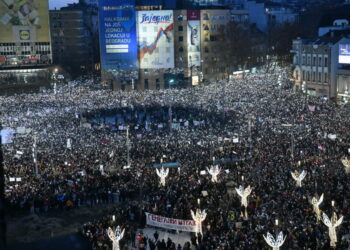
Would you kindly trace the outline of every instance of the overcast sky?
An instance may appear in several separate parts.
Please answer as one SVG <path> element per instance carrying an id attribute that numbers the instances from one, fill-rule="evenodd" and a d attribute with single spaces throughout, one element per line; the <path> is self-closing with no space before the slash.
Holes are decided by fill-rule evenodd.
<path id="1" fill-rule="evenodd" d="M 58 9 L 65 6 L 69 3 L 72 3 L 80 1 L 78 0 L 49 0 L 49 9 L 53 9 L 57 8 Z"/>

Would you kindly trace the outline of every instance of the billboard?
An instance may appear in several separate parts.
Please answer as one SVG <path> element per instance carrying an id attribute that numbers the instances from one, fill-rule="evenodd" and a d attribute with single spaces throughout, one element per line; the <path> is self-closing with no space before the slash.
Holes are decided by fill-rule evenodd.
<path id="1" fill-rule="evenodd" d="M 138 66 L 137 57 L 136 27 L 136 23 L 135 0 L 123 0 L 119 1 L 111 0 L 99 0 L 99 19 L 100 41 L 101 63 L 101 68 L 106 71 L 113 70 L 124 71 L 137 70 Z"/>
<path id="2" fill-rule="evenodd" d="M 350 64 L 350 44 L 339 44 L 339 63 L 342 64 Z"/>
<path id="3" fill-rule="evenodd" d="M 0 43 L 36 42 L 50 42 L 49 21 L 48 0 L 0 0 Z"/>
<path id="4" fill-rule="evenodd" d="M 164 68 L 174 68 L 174 42 L 173 19 L 173 10 L 160 10 L 158 11 L 139 11 L 138 14 L 137 24 L 138 34 L 138 56 L 141 69 Z"/>
<path id="5" fill-rule="evenodd" d="M 188 56 L 188 67 L 196 66 L 200 66 L 201 59 L 200 56 L 200 11 L 198 10 L 188 10 L 187 13 L 187 34 Z"/>

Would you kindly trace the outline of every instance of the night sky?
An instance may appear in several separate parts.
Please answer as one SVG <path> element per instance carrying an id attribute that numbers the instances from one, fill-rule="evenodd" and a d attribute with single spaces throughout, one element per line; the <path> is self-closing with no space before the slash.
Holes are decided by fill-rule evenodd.
<path id="1" fill-rule="evenodd" d="M 58 9 L 65 6 L 69 3 L 72 3 L 80 1 L 78 0 L 49 0 L 49 7 L 50 9 L 54 9 L 56 8 Z"/>

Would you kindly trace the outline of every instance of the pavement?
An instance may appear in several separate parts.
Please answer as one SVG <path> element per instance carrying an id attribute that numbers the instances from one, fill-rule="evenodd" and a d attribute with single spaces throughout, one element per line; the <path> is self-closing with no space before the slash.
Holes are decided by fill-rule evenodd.
<path id="1" fill-rule="evenodd" d="M 80 234 L 76 233 L 72 234 L 61 237 L 53 238 L 26 243 L 15 244 L 7 248 L 7 250 L 81 250 L 92 250 L 90 246 L 89 242 L 82 238 Z"/>

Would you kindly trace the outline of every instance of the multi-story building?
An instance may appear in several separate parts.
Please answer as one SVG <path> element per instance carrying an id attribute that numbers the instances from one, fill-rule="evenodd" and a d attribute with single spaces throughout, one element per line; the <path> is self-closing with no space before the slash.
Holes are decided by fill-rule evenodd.
<path id="1" fill-rule="evenodd" d="M 53 53 L 53 63 L 63 66 L 70 71 L 76 73 L 89 71 L 93 68 L 92 35 L 90 31 L 87 27 L 84 21 L 84 10 L 75 10 L 64 9 L 60 10 L 50 10 L 50 19 Z"/>
<path id="2" fill-rule="evenodd" d="M 205 80 L 219 80 L 223 79 L 228 78 L 228 71 L 227 54 L 224 45 L 225 28 L 227 24 L 231 21 L 231 17 L 230 10 L 226 9 L 210 9 L 206 10 L 201 10 L 201 71 Z"/>
<path id="3" fill-rule="evenodd" d="M 7 68 L 30 67 L 37 66 L 50 65 L 52 60 L 51 51 L 51 44 L 49 20 L 48 9 L 48 0 L 35 0 L 33 1 L 0 1 L 0 68 Z"/>
<path id="4" fill-rule="evenodd" d="M 350 82 L 348 77 L 350 74 L 348 67 L 339 60 L 340 45 L 350 44 L 350 38 L 346 38 L 350 34 L 350 30 L 344 30 L 342 31 L 330 31 L 323 36 L 315 39 L 308 40 L 299 38 L 293 41 L 293 48 L 292 52 L 294 53 L 293 64 L 294 68 L 293 76 L 296 90 L 300 90 L 310 95 L 317 96 L 321 96 L 334 99 L 338 99 L 345 94 L 347 94 L 347 90 L 350 89 Z"/>
<path id="5" fill-rule="evenodd" d="M 43 86 L 49 84 L 50 74 L 50 68 L 52 61 L 52 56 L 50 32 L 49 19 L 48 0 L 25 0 L 21 1 L 0 1 L 0 84 L 1 92 L 5 92 L 5 89 L 24 87 Z"/>
<path id="6" fill-rule="evenodd" d="M 228 78 L 227 63 L 223 58 L 227 58 L 227 52 L 224 48 L 224 41 L 225 25 L 230 22 L 232 17 L 229 9 L 181 10 L 140 10 L 133 13 L 136 9 L 130 8 L 130 4 L 125 6 L 115 19 L 123 15 L 123 23 L 113 24 L 113 13 L 108 10 L 114 6 L 106 7 L 103 3 L 100 7 L 100 19 L 100 29 L 102 69 L 103 79 L 117 89 L 136 89 L 140 90 L 149 89 L 157 89 L 197 85 L 206 81 Z M 137 55 L 134 54 L 135 35 L 137 31 Z M 121 29 L 108 29 L 116 25 Z M 136 22 L 137 29 L 133 27 L 133 22 Z M 114 36 L 114 40 L 105 38 Z M 137 76 L 133 73 L 137 69 Z"/>
<path id="7" fill-rule="evenodd" d="M 268 1 L 264 2 L 265 1 L 251 0 L 245 0 L 244 4 L 244 8 L 249 12 L 249 19 L 251 23 L 255 24 L 258 29 L 263 32 L 267 32 L 270 28 L 287 22 L 292 23 L 297 21 L 300 15 L 292 9 L 287 6 L 280 3 L 276 3 Z"/>

